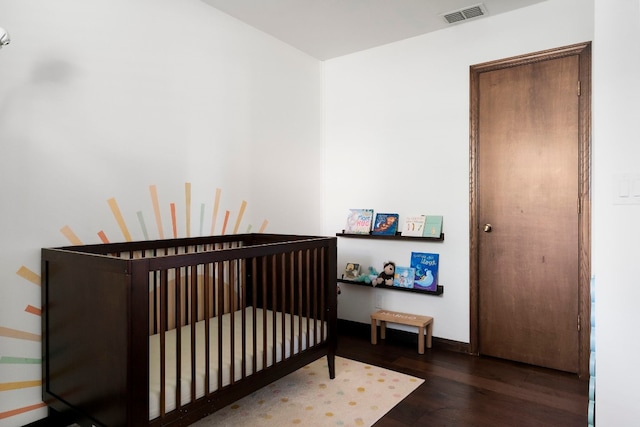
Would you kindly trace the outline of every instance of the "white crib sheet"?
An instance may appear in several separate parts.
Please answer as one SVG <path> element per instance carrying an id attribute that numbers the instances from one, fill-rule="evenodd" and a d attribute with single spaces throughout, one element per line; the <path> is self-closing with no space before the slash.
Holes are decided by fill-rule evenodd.
<path id="1" fill-rule="evenodd" d="M 149 367 L 150 373 L 149 416 L 150 420 L 160 416 L 160 335 L 156 334 L 149 337 Z M 165 412 L 167 413 L 176 408 L 176 331 L 172 330 L 165 333 L 166 362 L 165 367 Z M 191 402 L 191 325 L 181 327 L 181 405 Z M 205 320 L 196 323 L 196 399 L 205 395 Z M 285 359 L 291 356 L 291 340 L 293 339 L 293 354 L 299 353 L 299 337 L 302 337 L 302 350 L 306 350 L 307 336 L 307 318 L 302 318 L 302 332 L 299 331 L 299 317 L 294 315 L 294 334 L 291 336 L 291 314 L 285 314 Z M 218 387 L 218 317 L 209 319 L 210 353 L 210 372 L 209 391 L 215 391 Z M 223 353 L 222 386 L 230 385 L 231 367 L 230 361 L 231 357 L 231 314 L 222 315 L 223 333 Z M 234 381 L 240 380 L 242 376 L 242 311 L 234 311 Z M 253 374 L 253 308 L 246 310 L 246 336 L 244 340 L 247 352 L 244 356 L 246 375 Z M 263 309 L 256 309 L 257 364 L 256 371 L 263 369 Z M 267 309 L 267 366 L 273 365 L 273 312 Z M 282 313 L 277 312 L 276 317 L 276 363 L 282 361 Z M 326 338 L 327 329 L 326 322 L 311 319 L 309 341 L 313 345 L 317 335 L 319 340 L 322 327 Z"/>

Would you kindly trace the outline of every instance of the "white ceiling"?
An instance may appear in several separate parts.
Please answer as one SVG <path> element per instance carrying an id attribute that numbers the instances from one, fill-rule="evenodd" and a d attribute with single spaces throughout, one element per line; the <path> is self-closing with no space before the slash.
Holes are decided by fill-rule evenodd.
<path id="1" fill-rule="evenodd" d="M 281 0 L 200 0 L 320 60 L 325 60 L 438 30 L 454 25 L 460 25 L 469 21 L 464 21 L 454 24 L 448 24 L 441 15 L 443 14 L 477 5 L 482 3 L 486 9 L 487 15 L 473 19 L 479 19 L 539 3 L 546 0 Z"/>

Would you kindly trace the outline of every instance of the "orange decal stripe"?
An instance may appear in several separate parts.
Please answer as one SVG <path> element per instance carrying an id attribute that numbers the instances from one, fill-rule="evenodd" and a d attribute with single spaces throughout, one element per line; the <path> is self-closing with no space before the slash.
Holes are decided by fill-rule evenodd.
<path id="1" fill-rule="evenodd" d="M 77 236 L 71 229 L 69 226 L 64 226 L 60 231 L 73 245 L 82 245 L 82 242 Z"/>
<path id="2" fill-rule="evenodd" d="M 243 200 L 238 214 L 234 228 L 234 234 L 238 234 L 238 230 L 244 214 L 246 208 L 247 202 Z"/>
<path id="3" fill-rule="evenodd" d="M 220 202 L 221 190 L 220 188 L 217 188 L 215 198 L 213 211 L 212 218 L 211 235 L 215 235 L 215 231 L 216 221 L 219 209 Z"/>
<path id="4" fill-rule="evenodd" d="M 29 281 L 38 286 L 41 286 L 41 280 L 40 276 L 31 270 L 24 266 L 21 266 L 16 273 L 19 276 Z"/>
<path id="5" fill-rule="evenodd" d="M 40 316 L 41 314 L 41 309 L 35 307 L 31 305 L 28 305 L 25 309 L 26 312 L 36 315 Z"/>
<path id="6" fill-rule="evenodd" d="M 123 217 L 115 199 L 116 198 L 112 198 L 107 201 L 117 222 L 121 230 L 126 241 L 130 242 L 132 239 L 130 234 L 128 230 Z"/>
<path id="7" fill-rule="evenodd" d="M 185 183 L 185 194 L 186 216 L 186 236 L 191 238 L 191 183 Z"/>
<path id="8" fill-rule="evenodd" d="M 0 419 L 8 418 L 13 416 L 32 411 L 33 410 L 41 408 L 46 406 L 47 405 L 43 402 L 36 404 L 20 408 L 19 408 L 4 412 L 0 412 Z"/>
<path id="9" fill-rule="evenodd" d="M 21 339 L 40 342 L 41 338 L 40 335 L 26 332 L 14 329 L 4 327 L 0 327 L 0 336 L 11 338 Z"/>
<path id="10" fill-rule="evenodd" d="M 154 211 L 158 232 L 159 238 L 164 240 L 164 234 L 162 224 L 161 214 L 160 210 L 159 201 L 157 193 L 157 189 L 155 185 L 150 185 L 150 190 Z"/>
<path id="11" fill-rule="evenodd" d="M 177 239 L 177 226 L 176 211 L 176 207 L 175 203 L 171 203 L 170 205 L 172 222 L 173 237 Z"/>

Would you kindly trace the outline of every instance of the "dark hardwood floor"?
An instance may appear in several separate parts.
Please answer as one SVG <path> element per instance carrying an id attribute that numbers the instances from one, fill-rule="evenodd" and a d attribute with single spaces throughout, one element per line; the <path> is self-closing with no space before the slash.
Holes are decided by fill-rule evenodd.
<path id="1" fill-rule="evenodd" d="M 339 356 L 383 367 L 425 379 L 423 384 L 375 424 L 375 427 L 416 427 L 421 426 L 490 427 L 507 426 L 528 427 L 557 427 L 587 426 L 588 392 L 588 381 L 581 380 L 575 375 L 498 359 L 473 356 L 440 348 L 436 343 L 422 355 L 417 354 L 417 335 L 405 333 L 416 338 L 408 338 L 400 333 L 396 335 L 388 328 L 386 340 L 379 340 L 376 346 L 370 344 L 370 335 L 364 329 L 344 331 L 341 327 L 337 352 Z"/>

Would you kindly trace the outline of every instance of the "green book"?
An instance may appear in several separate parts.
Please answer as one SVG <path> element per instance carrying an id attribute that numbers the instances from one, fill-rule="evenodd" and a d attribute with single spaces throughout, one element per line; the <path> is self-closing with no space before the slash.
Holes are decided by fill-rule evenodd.
<path id="1" fill-rule="evenodd" d="M 443 216 L 433 215 L 427 215 L 423 232 L 423 236 L 428 237 L 434 237 L 439 238 L 441 237 L 443 220 Z"/>

